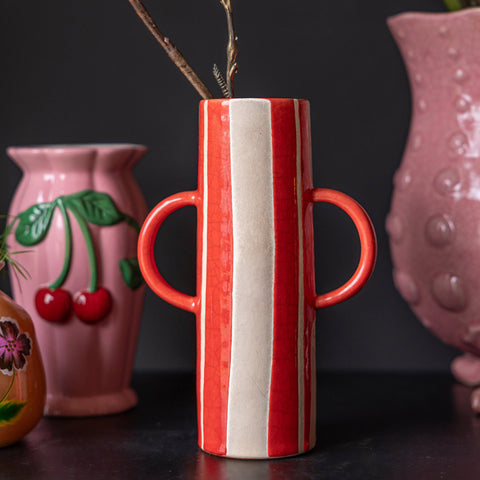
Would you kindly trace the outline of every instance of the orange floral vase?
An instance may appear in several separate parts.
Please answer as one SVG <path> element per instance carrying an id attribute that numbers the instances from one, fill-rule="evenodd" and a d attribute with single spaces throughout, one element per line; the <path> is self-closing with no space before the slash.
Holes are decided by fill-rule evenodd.
<path id="1" fill-rule="evenodd" d="M 43 414 L 46 393 L 45 376 L 43 366 L 34 331 L 32 320 L 26 311 L 0 290 L 0 448 L 17 442 L 36 426 Z"/>

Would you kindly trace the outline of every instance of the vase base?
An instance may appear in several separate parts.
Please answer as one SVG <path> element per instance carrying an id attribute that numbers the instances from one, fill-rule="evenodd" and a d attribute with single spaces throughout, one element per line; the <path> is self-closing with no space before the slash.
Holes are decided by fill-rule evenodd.
<path id="1" fill-rule="evenodd" d="M 315 445 L 304 451 L 297 452 L 281 455 L 274 456 L 252 455 L 227 454 L 221 454 L 209 451 L 199 446 L 202 452 L 206 454 L 221 458 L 227 458 L 239 460 L 271 460 L 294 457 L 306 454 L 313 449 Z"/>
<path id="2" fill-rule="evenodd" d="M 46 404 L 44 411 L 44 415 L 49 416 L 57 416 L 78 417 L 99 416 L 119 413 L 132 408 L 138 403 L 138 398 L 135 392 L 130 388 L 128 388 L 120 392 L 86 397 L 68 397 L 56 394 L 47 394 Z"/>
<path id="3" fill-rule="evenodd" d="M 471 354 L 467 353 L 454 359 L 451 364 L 451 370 L 456 380 L 465 385 L 470 386 L 476 386 L 480 385 L 480 358 Z"/>

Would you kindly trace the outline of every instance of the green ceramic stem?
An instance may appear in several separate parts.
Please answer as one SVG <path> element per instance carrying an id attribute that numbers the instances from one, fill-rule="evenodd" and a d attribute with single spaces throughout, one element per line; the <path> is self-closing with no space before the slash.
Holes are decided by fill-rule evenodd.
<path id="1" fill-rule="evenodd" d="M 71 263 L 72 249 L 72 239 L 71 226 L 69 218 L 61 196 L 56 201 L 57 206 L 58 206 L 63 218 L 64 227 L 65 235 L 65 245 L 64 262 L 62 271 L 60 275 L 55 282 L 48 287 L 53 290 L 58 288 L 62 286 L 68 274 L 70 267 Z"/>
<path id="2" fill-rule="evenodd" d="M 7 391 L 0 401 L 0 404 L 6 399 L 10 392 L 13 386 L 13 385 L 15 378 L 16 372 L 17 371 L 13 370 L 12 380 L 9 387 Z"/>
<path id="3" fill-rule="evenodd" d="M 128 225 L 135 229 L 137 233 L 140 233 L 140 227 L 136 220 L 132 217 L 126 214 L 123 214 L 124 220 Z"/>
<path id="4" fill-rule="evenodd" d="M 90 283 L 88 290 L 89 292 L 93 292 L 97 291 L 98 285 L 98 277 L 97 264 L 96 259 L 95 250 L 92 237 L 89 229 L 87 224 L 80 214 L 76 210 L 75 208 L 69 207 L 71 211 L 75 217 L 83 234 L 88 254 L 91 272 Z"/>

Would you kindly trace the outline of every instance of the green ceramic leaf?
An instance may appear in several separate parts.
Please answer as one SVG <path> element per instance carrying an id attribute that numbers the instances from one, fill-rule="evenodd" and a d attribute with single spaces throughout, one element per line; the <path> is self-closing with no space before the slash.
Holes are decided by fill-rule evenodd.
<path id="1" fill-rule="evenodd" d="M 114 225 L 124 220 L 123 214 L 119 212 L 110 196 L 108 194 L 96 192 L 91 190 L 84 190 L 84 191 L 64 197 L 64 203 L 66 207 L 75 210 L 87 221 L 93 224 L 103 226 L 109 226 Z"/>
<path id="2" fill-rule="evenodd" d="M 140 233 L 140 227 L 138 223 L 134 218 L 129 216 L 129 215 L 124 214 L 124 220 L 127 224 L 133 228 L 134 228 L 137 233 Z"/>
<path id="3" fill-rule="evenodd" d="M 479 1 L 477 0 L 444 0 L 444 2 L 448 9 L 452 11 L 457 10 L 464 8 L 473 7 L 479 6 Z"/>
<path id="4" fill-rule="evenodd" d="M 46 203 L 34 205 L 18 215 L 19 222 L 15 232 L 15 238 L 21 245 L 28 246 L 35 245 L 42 241 L 48 232 L 54 211 L 56 207 L 56 203 L 52 202 L 50 203 Z"/>
<path id="5" fill-rule="evenodd" d="M 6 423 L 9 423 L 15 419 L 20 413 L 27 403 L 23 403 L 14 401 L 10 401 L 0 404 L 0 426 Z"/>
<path id="6" fill-rule="evenodd" d="M 123 278 L 127 286 L 134 290 L 140 287 L 143 283 L 143 278 L 139 266 L 137 258 L 128 258 L 120 261 L 120 267 Z"/>
<path id="7" fill-rule="evenodd" d="M 448 9 L 452 11 L 461 9 L 462 7 L 460 0 L 444 0 L 444 2 Z"/>

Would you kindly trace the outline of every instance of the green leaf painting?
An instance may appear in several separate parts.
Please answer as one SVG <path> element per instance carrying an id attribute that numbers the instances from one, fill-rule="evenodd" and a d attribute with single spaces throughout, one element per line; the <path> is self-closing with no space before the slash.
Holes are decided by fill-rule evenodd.
<path id="1" fill-rule="evenodd" d="M 453 11 L 454 10 L 458 10 L 462 8 L 462 5 L 460 1 L 458 0 L 444 0 L 444 2 L 449 10 Z"/>
<path id="2" fill-rule="evenodd" d="M 459 10 L 463 8 L 474 7 L 479 6 L 479 4 L 478 0 L 444 0 L 444 2 L 448 9 L 452 11 Z"/>
<path id="3" fill-rule="evenodd" d="M 141 286 L 143 282 L 143 278 L 140 270 L 137 258 L 128 258 L 120 261 L 120 267 L 123 278 L 127 286 L 133 290 L 137 289 Z"/>
<path id="4" fill-rule="evenodd" d="M 27 403 L 25 403 L 14 401 L 8 401 L 0 404 L 0 427 L 11 422 L 17 418 Z"/>
<path id="5" fill-rule="evenodd" d="M 114 203 L 108 194 L 87 190 L 63 198 L 67 208 L 74 209 L 79 212 L 82 217 L 88 222 L 96 225 L 105 226 L 110 226 L 118 223 L 124 221 L 124 216 L 116 207 Z"/>
<path id="6" fill-rule="evenodd" d="M 124 223 L 139 233 L 140 227 L 136 220 L 127 214 L 118 210 L 113 200 L 108 194 L 91 190 L 84 190 L 79 192 L 61 196 L 49 203 L 41 203 L 30 207 L 15 217 L 8 227 L 8 231 L 12 230 L 17 222 L 15 237 L 20 244 L 26 246 L 32 246 L 41 242 L 47 234 L 50 227 L 55 209 L 58 208 L 62 216 L 65 235 L 65 248 L 63 268 L 56 281 L 49 285 L 49 288 L 54 289 L 60 288 L 64 283 L 69 273 L 73 246 L 73 241 L 71 227 L 71 215 L 79 226 L 89 253 L 91 276 L 89 289 L 93 292 L 97 290 L 97 262 L 94 244 L 88 223 L 99 226 L 111 226 Z M 143 282 L 137 259 L 133 258 L 120 260 L 120 270 L 125 283 L 132 289 L 137 289 Z"/>
<path id="7" fill-rule="evenodd" d="M 43 240 L 49 229 L 52 218 L 56 206 L 57 205 L 53 202 L 34 205 L 23 212 L 18 217 L 19 222 L 15 234 L 17 241 L 24 246 L 32 246 L 38 244 Z"/>

